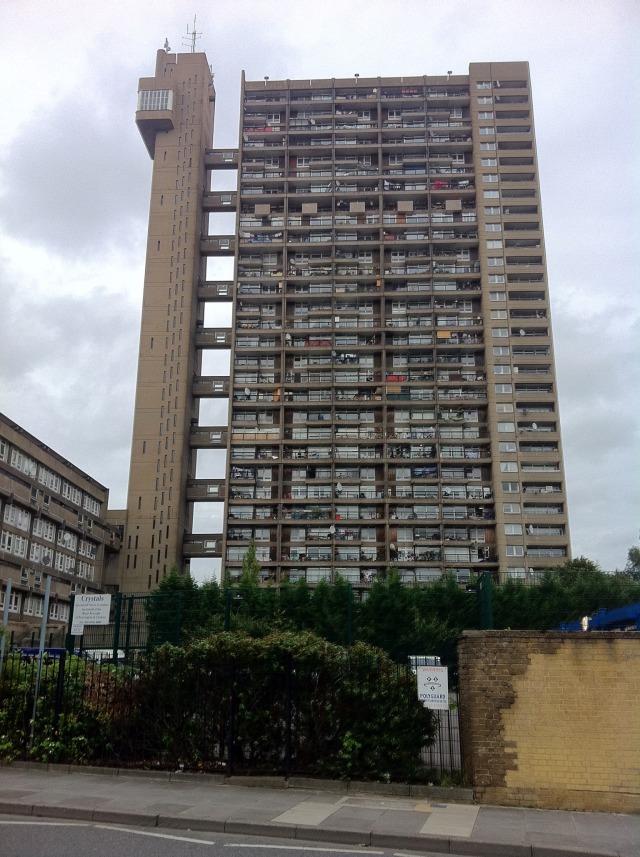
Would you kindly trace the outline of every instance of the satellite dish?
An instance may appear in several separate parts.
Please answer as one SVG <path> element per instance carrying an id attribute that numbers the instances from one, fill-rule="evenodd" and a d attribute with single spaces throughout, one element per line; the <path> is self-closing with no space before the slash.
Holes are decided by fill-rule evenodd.
<path id="1" fill-rule="evenodd" d="M 525 330 L 521 328 L 519 331 L 519 335 L 521 336 L 525 336 Z"/>
<path id="2" fill-rule="evenodd" d="M 250 388 L 246 387 L 245 386 L 244 392 L 246 396 L 249 396 L 250 394 Z"/>
<path id="3" fill-rule="evenodd" d="M 336 531 L 336 527 L 333 525 L 329 527 L 329 533 L 333 535 Z"/>
<path id="4" fill-rule="evenodd" d="M 67 546 L 71 544 L 72 538 L 71 534 L 65 532 L 62 536 L 62 540 L 63 544 Z"/>
<path id="5" fill-rule="evenodd" d="M 42 563 L 43 565 L 48 566 L 51 564 L 51 559 L 49 556 L 45 556 L 44 558 L 43 556 Z"/>
<path id="6" fill-rule="evenodd" d="M 538 428 L 538 426 L 536 422 L 533 422 L 532 425 L 532 429 L 537 430 Z"/>

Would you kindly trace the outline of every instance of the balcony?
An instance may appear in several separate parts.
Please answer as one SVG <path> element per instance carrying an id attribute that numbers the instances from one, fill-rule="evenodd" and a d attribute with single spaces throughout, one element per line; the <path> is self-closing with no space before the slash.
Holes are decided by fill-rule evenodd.
<path id="1" fill-rule="evenodd" d="M 218 170 L 223 169 L 237 169 L 239 161 L 239 149 L 207 149 L 205 153 L 205 168 Z"/>
<path id="2" fill-rule="evenodd" d="M 202 235 L 200 241 L 200 253 L 204 256 L 234 256 L 236 248 L 236 240 L 234 235 Z"/>
<path id="3" fill-rule="evenodd" d="M 228 434 L 228 430 L 227 426 L 204 426 L 192 425 L 190 433 L 190 447 L 196 449 L 225 449 L 227 445 Z"/>
<path id="4" fill-rule="evenodd" d="M 220 501 L 227 499 L 227 484 L 225 480 L 221 479 L 190 479 L 187 483 L 187 500 L 193 502 Z"/>
<path id="5" fill-rule="evenodd" d="M 236 211 L 238 196 L 236 192 L 205 191 L 203 194 L 202 205 L 203 210 L 209 212 L 216 213 L 232 211 Z"/>

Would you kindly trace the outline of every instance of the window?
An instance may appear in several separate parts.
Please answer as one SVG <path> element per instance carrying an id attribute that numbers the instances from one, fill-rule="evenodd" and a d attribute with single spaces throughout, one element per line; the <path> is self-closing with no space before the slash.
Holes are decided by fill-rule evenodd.
<path id="1" fill-rule="evenodd" d="M 508 461 L 506 462 L 500 462 L 500 468 L 501 472 L 518 472 L 518 466 L 517 462 L 513 461 Z"/>
<path id="2" fill-rule="evenodd" d="M 492 104 L 493 100 L 492 96 L 478 96 L 477 99 L 478 104 Z"/>
<path id="3" fill-rule="evenodd" d="M 495 190 L 487 190 L 483 191 L 483 197 L 486 199 L 495 199 L 499 198 L 499 191 Z"/>
<path id="4" fill-rule="evenodd" d="M 516 453 L 516 443 L 512 441 L 505 442 L 504 440 L 499 443 L 499 452 Z"/>
<path id="5" fill-rule="evenodd" d="M 83 509 L 97 516 L 100 515 L 101 503 L 86 493 L 83 498 Z"/>
<path id="6" fill-rule="evenodd" d="M 492 338 L 508 338 L 508 328 L 493 328 L 491 332 Z"/>
<path id="7" fill-rule="evenodd" d="M 506 545 L 506 556 L 517 557 L 524 556 L 524 547 L 521 545 Z"/>
<path id="8" fill-rule="evenodd" d="M 479 89 L 491 89 L 492 87 L 492 82 L 490 81 L 477 81 L 476 84 L 476 88 Z"/>
<path id="9" fill-rule="evenodd" d="M 500 240 L 493 239 L 486 241 L 486 245 L 487 249 L 501 249 L 503 246 L 503 242 Z"/>
<path id="10" fill-rule="evenodd" d="M 500 208 L 497 206 L 485 206 L 484 211 L 485 215 L 489 215 L 489 216 L 493 215 L 495 216 L 500 215 Z M 487 191 L 485 194 L 492 193 Z"/>
<path id="11" fill-rule="evenodd" d="M 502 493 L 519 493 L 520 489 L 520 486 L 518 482 L 501 482 Z"/>
<path id="12" fill-rule="evenodd" d="M 502 274 L 490 274 L 488 277 L 489 284 L 499 284 L 505 282 L 505 276 Z"/>
<path id="13" fill-rule="evenodd" d="M 502 510 L 504 514 L 520 514 L 521 510 L 520 503 L 502 503 Z"/>
<path id="14" fill-rule="evenodd" d="M 173 90 L 141 90 L 138 94 L 137 111 L 144 111 L 173 110 Z"/>
<path id="15" fill-rule="evenodd" d="M 62 496 L 65 498 L 78 505 L 80 505 L 82 498 L 82 492 L 77 488 L 65 481 L 63 481 L 62 486 Z"/>
<path id="16" fill-rule="evenodd" d="M 492 267 L 500 266 L 504 266 L 504 257 L 488 257 L 487 262 L 488 266 Z"/>
<path id="17" fill-rule="evenodd" d="M 492 120 L 494 117 L 493 111 L 480 111 L 478 114 L 478 118 L 481 120 Z"/>
<path id="18" fill-rule="evenodd" d="M 494 135 L 495 133 L 495 128 L 492 126 L 481 126 L 479 129 L 479 135 L 481 136 Z"/>
<path id="19" fill-rule="evenodd" d="M 32 531 L 34 535 L 49 541 L 54 542 L 56 530 L 54 525 L 50 522 L 37 517 L 33 523 Z"/>
<path id="20" fill-rule="evenodd" d="M 69 613 L 69 605 L 57 602 L 50 603 L 49 614 L 50 619 L 64 622 L 68 621 Z"/>
<path id="21" fill-rule="evenodd" d="M 506 293 L 498 291 L 491 291 L 490 294 L 490 301 L 495 302 L 502 302 L 506 300 Z"/>
<path id="22" fill-rule="evenodd" d="M 4 522 L 24 531 L 30 530 L 31 514 L 17 506 L 11 505 L 5 505 L 3 518 Z"/>
<path id="23" fill-rule="evenodd" d="M 502 225 L 499 223 L 486 223 L 485 226 L 485 231 L 490 232 L 502 232 Z"/>
<path id="24" fill-rule="evenodd" d="M 499 375 L 511 375 L 511 366 L 509 365 L 500 364 L 494 366 L 494 374 Z"/>
<path id="25" fill-rule="evenodd" d="M 480 151 L 492 151 L 496 150 L 496 145 L 495 141 L 489 141 L 480 143 Z"/>
<path id="26" fill-rule="evenodd" d="M 488 167 L 497 166 L 497 158 L 482 158 L 481 161 L 481 166 L 484 167 Z"/>
<path id="27" fill-rule="evenodd" d="M 504 529 L 505 535 L 522 535 L 522 525 L 518 523 L 509 523 L 504 525 Z"/>
<path id="28" fill-rule="evenodd" d="M 11 451 L 11 465 L 15 468 L 29 476 L 36 477 L 37 469 L 36 462 L 18 450 L 13 448 Z"/>
<path id="29" fill-rule="evenodd" d="M 513 403 L 496 403 L 496 413 L 513 413 Z"/>
<path id="30" fill-rule="evenodd" d="M 505 319 L 507 318 L 507 314 L 506 310 L 491 310 L 491 318 L 500 320 L 501 319 Z"/>
<path id="31" fill-rule="evenodd" d="M 503 433 L 511 433 L 515 432 L 515 424 L 512 422 L 498 422 L 497 427 L 498 425 L 498 432 Z"/>
<path id="32" fill-rule="evenodd" d="M 55 474 L 47 468 L 40 465 L 38 469 L 38 481 L 46 487 L 56 492 L 60 490 L 61 481 L 60 477 Z"/>
<path id="33" fill-rule="evenodd" d="M 28 540 L 20 536 L 5 531 L 0 534 L 0 549 L 14 554 L 19 557 L 26 557 L 27 552 Z"/>
<path id="34" fill-rule="evenodd" d="M 510 348 L 507 346 L 493 346 L 492 352 L 494 356 L 508 356 L 510 353 Z"/>
<path id="35" fill-rule="evenodd" d="M 29 595 L 25 597 L 23 604 L 23 614 L 31 616 L 42 616 L 43 610 L 43 599 Z"/>
<path id="36" fill-rule="evenodd" d="M 483 183 L 497 183 L 498 181 L 498 175 L 496 174 L 482 174 L 482 179 Z"/>

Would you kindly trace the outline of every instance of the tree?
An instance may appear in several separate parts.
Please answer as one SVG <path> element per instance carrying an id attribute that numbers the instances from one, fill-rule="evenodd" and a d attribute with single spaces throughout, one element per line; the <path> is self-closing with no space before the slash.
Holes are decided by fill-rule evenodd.
<path id="1" fill-rule="evenodd" d="M 362 604 L 360 638 L 372 645 L 381 647 L 396 660 L 406 661 L 408 654 L 424 654 L 416 649 L 415 631 L 418 617 L 416 607 L 415 590 L 403 584 L 397 569 L 389 568 L 384 580 L 376 580 L 372 586 L 367 599 Z"/>
<path id="2" fill-rule="evenodd" d="M 160 583 L 156 592 L 149 595 L 146 606 L 149 623 L 149 642 L 154 646 L 166 641 L 179 643 L 204 633 L 208 623 L 208 613 L 203 591 L 190 575 L 182 575 L 174 565 Z M 210 605 L 213 591 L 207 590 L 207 599 Z"/>
<path id="3" fill-rule="evenodd" d="M 252 589 L 260 586 L 261 565 L 257 559 L 256 542 L 252 539 L 243 558 L 241 574 L 239 580 L 239 587 L 242 589 Z"/>
<path id="4" fill-rule="evenodd" d="M 640 580 L 640 547 L 634 547 L 629 548 L 627 562 L 625 567 L 625 571 L 632 576 L 634 580 Z"/>

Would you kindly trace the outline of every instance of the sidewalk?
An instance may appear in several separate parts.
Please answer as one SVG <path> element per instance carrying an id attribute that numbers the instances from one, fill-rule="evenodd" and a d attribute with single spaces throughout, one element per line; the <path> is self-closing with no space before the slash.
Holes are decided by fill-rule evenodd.
<path id="1" fill-rule="evenodd" d="M 308 783 L 292 780 L 286 788 L 284 781 L 272 778 L 262 780 L 173 773 L 132 771 L 16 763 L 0 767 L 0 813 L 82 820 L 125 825 L 197 830 L 405 850 L 477 857 L 559 857 L 566 855 L 640 857 L 640 815 L 569 812 L 448 803 L 436 789 L 430 797 L 407 797 L 375 792 L 375 784 L 348 788 L 343 783 Z"/>

